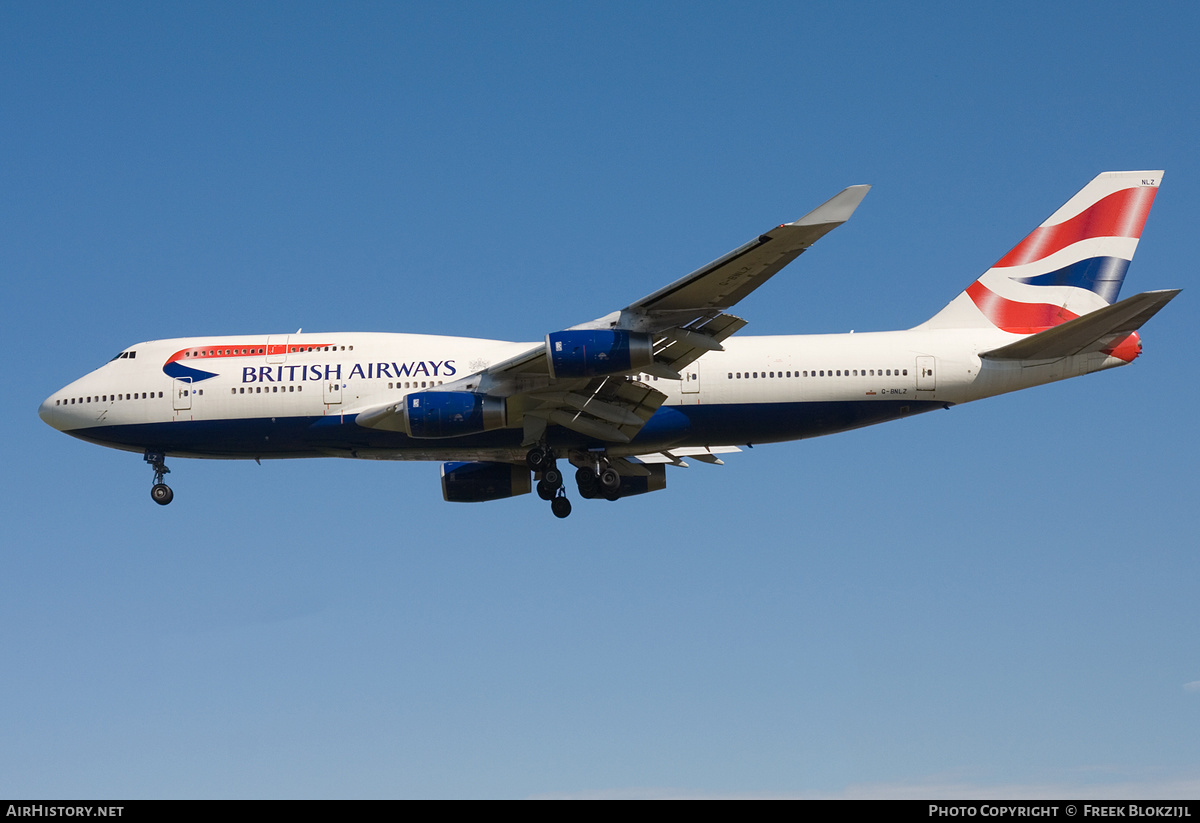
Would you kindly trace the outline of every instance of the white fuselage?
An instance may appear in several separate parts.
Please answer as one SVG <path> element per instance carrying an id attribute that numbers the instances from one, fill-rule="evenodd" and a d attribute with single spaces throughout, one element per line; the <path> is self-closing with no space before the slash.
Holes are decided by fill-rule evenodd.
<path id="1" fill-rule="evenodd" d="M 180 456 L 245 458 L 337 455 L 394 459 L 509 459 L 519 454 L 520 427 L 456 442 L 417 440 L 392 433 L 369 433 L 352 423 L 358 411 L 455 381 L 532 348 L 535 344 L 439 336 L 375 333 L 337 333 L 190 338 L 144 342 L 50 396 L 39 409 L 44 420 L 55 428 L 101 444 L 134 451 L 153 450 Z M 731 338 L 687 367 L 681 381 L 636 375 L 668 398 L 633 444 L 608 449 L 615 454 L 635 454 L 673 445 L 733 445 L 803 438 L 840 431 L 1124 364 L 1125 360 L 1100 353 L 1041 362 L 992 362 L 977 354 L 1019 338 L 995 329 L 915 330 L 888 332 Z M 687 420 L 670 423 L 671 414 L 682 414 Z"/>

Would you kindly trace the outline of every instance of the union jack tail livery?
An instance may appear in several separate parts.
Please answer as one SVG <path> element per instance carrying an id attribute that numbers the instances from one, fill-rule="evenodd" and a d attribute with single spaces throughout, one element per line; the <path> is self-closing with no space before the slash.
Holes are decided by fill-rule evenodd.
<path id="1" fill-rule="evenodd" d="M 1105 172 L 1096 177 L 921 328 L 996 328 L 1016 335 L 1036 334 L 1115 303 L 1164 172 L 1160 171 L 1136 171 L 1128 172 Z"/>

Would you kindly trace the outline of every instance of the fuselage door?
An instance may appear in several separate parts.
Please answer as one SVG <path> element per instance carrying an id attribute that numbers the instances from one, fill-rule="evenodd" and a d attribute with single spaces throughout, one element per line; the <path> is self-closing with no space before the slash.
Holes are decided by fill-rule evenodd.
<path id="1" fill-rule="evenodd" d="M 683 394 L 695 394 L 699 392 L 699 360 L 698 360 L 684 367 L 683 374 L 682 386 L 681 390 Z"/>
<path id="2" fill-rule="evenodd" d="M 266 363 L 282 363 L 286 361 L 287 357 L 288 343 L 290 335 L 268 335 Z"/>
<path id="3" fill-rule="evenodd" d="M 934 391 L 936 388 L 935 369 L 935 357 L 931 356 L 918 356 L 916 364 L 917 379 L 916 386 L 917 391 Z"/>
<path id="4" fill-rule="evenodd" d="M 192 385 L 189 378 L 177 378 L 173 380 L 173 410 L 188 410 L 192 408 L 191 403 Z"/>
<path id="5" fill-rule="evenodd" d="M 324 403 L 329 405 L 342 403 L 342 385 L 339 378 L 334 377 L 331 380 L 328 376 L 323 385 L 323 395 Z"/>

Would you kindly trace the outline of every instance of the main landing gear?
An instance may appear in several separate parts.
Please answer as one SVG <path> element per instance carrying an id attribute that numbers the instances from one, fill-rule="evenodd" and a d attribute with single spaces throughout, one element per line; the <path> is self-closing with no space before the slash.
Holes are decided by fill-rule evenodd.
<path id="1" fill-rule="evenodd" d="M 539 497 L 551 503 L 552 512 L 556 517 L 565 518 L 571 513 L 571 504 L 565 494 L 563 473 L 557 468 L 555 452 L 547 446 L 539 445 L 528 450 L 526 461 L 529 468 L 540 475 L 536 488 Z M 574 475 L 581 498 L 588 499 L 602 497 L 613 502 L 621 497 L 621 475 L 610 463 L 606 455 L 602 453 L 588 454 L 586 458 L 591 464 L 579 467 Z M 577 464 L 583 460 L 583 456 L 572 453 Z"/>
<path id="2" fill-rule="evenodd" d="M 581 497 L 588 499 L 599 497 L 614 501 L 620 497 L 621 478 L 618 472 L 608 464 L 606 460 L 601 459 L 594 467 L 579 467 L 576 473 L 576 481 Z"/>
<path id="3" fill-rule="evenodd" d="M 154 483 L 151 490 L 151 498 L 160 505 L 168 505 L 173 499 L 173 490 L 163 482 L 164 476 L 171 471 L 165 464 L 165 454 L 148 451 L 144 454 L 144 461 L 150 464 L 154 470 Z"/>
<path id="4" fill-rule="evenodd" d="M 563 476 L 556 466 L 556 456 L 550 448 L 542 446 L 536 446 L 528 451 L 526 461 L 529 468 L 541 474 L 536 489 L 540 498 L 550 502 L 552 513 L 560 519 L 565 518 L 571 513 L 571 504 L 566 496 L 563 484 Z"/>

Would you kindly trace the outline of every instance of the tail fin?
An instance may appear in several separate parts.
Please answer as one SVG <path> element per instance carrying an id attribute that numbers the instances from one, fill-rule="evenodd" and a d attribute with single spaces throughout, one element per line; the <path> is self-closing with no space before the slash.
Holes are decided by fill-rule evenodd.
<path id="1" fill-rule="evenodd" d="M 1115 303 L 1164 172 L 1160 171 L 1102 172 L 941 311 L 918 328 L 997 328 L 1016 334 L 1034 334 Z"/>

